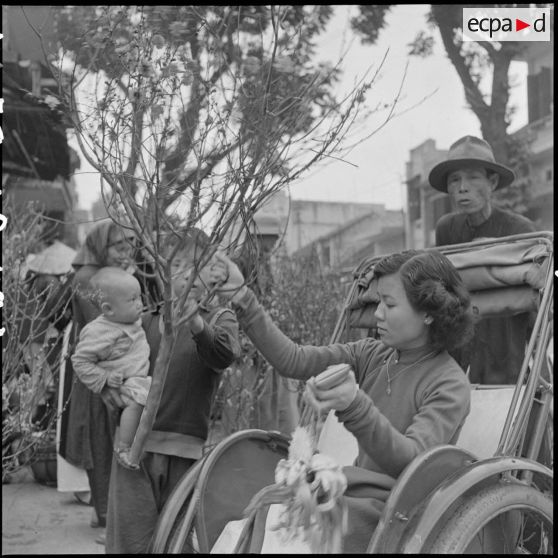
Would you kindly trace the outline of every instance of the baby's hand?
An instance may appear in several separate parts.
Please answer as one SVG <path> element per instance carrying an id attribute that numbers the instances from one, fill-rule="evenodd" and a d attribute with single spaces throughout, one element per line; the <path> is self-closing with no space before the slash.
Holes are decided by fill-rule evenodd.
<path id="1" fill-rule="evenodd" d="M 123 382 L 123 376 L 121 372 L 116 372 L 116 371 L 110 373 L 107 379 L 107 385 L 111 387 L 119 387 Z"/>

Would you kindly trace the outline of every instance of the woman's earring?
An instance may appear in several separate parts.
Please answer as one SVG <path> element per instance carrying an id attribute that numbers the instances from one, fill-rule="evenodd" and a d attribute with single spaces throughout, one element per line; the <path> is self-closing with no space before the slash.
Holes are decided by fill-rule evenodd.
<path id="1" fill-rule="evenodd" d="M 428 318 L 425 318 L 424 322 L 426 325 L 430 325 L 432 323 L 433 319 L 430 317 L 426 317 Z"/>

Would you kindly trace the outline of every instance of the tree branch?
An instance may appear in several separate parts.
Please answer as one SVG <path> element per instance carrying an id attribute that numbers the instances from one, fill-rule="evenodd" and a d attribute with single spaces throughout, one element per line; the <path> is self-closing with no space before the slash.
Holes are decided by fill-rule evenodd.
<path id="1" fill-rule="evenodd" d="M 242 142 L 246 141 L 245 136 L 244 139 L 237 138 L 236 141 L 221 151 L 209 155 L 203 158 L 205 162 L 202 168 L 197 168 L 189 173 L 182 181 L 180 185 L 174 188 L 174 193 L 165 200 L 165 207 L 169 207 L 173 203 L 183 194 L 188 187 L 196 182 L 200 182 L 209 176 L 209 175 L 218 163 L 239 147 Z"/>
<path id="2" fill-rule="evenodd" d="M 137 189 L 135 182 L 135 170 L 140 158 L 141 149 L 143 134 L 143 121 L 145 114 L 145 108 L 141 107 L 137 110 L 134 105 L 134 112 L 132 124 L 131 137 L 130 154 L 127 167 L 124 172 L 124 176 L 126 177 L 126 183 L 133 198 L 135 196 Z"/>
<path id="3" fill-rule="evenodd" d="M 477 85 L 471 77 L 470 70 L 466 64 L 464 59 L 460 52 L 460 48 L 454 44 L 454 27 L 445 22 L 447 6 L 437 5 L 432 5 L 432 14 L 440 32 L 444 46 L 450 60 L 454 66 L 463 84 L 465 92 L 466 99 L 473 111 L 482 122 L 490 108 L 486 103 Z"/>

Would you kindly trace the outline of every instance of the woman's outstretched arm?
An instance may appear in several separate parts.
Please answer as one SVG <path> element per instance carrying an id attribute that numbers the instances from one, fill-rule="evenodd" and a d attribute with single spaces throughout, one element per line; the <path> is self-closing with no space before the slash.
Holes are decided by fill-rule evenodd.
<path id="1" fill-rule="evenodd" d="M 355 368 L 356 362 L 356 347 L 357 343 L 339 344 L 324 346 L 298 345 L 281 332 L 261 305 L 252 291 L 243 285 L 244 279 L 238 267 L 226 256 L 219 254 L 217 263 L 213 267 L 212 272 L 213 280 L 220 285 L 219 291 L 220 295 L 230 299 L 235 310 L 241 327 L 256 347 L 274 368 L 282 375 L 298 379 L 306 379 L 321 372 L 331 364 L 346 363 Z"/>

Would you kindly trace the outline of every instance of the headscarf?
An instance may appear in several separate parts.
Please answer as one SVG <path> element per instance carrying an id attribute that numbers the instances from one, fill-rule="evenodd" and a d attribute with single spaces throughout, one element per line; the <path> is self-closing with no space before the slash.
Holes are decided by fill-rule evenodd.
<path id="1" fill-rule="evenodd" d="M 75 257 L 72 264 L 76 272 L 74 284 L 83 289 L 87 289 L 91 278 L 100 268 L 106 265 L 109 238 L 112 231 L 120 226 L 110 219 L 105 219 L 96 223 L 87 235 L 84 244 Z M 133 263 L 128 271 L 135 275 L 142 286 L 142 291 L 146 306 L 154 308 L 162 298 L 156 281 L 134 273 L 138 266 L 144 273 L 153 274 L 153 270 L 150 265 L 137 260 L 137 253 Z M 123 235 L 127 238 L 135 238 L 135 234 L 122 226 Z"/>
<path id="2" fill-rule="evenodd" d="M 95 224 L 86 237 L 85 243 L 76 255 L 72 263 L 72 265 L 76 270 L 83 266 L 89 266 L 102 267 L 106 265 L 108 245 L 110 234 L 118 225 L 109 219 L 105 219 Z M 122 229 L 125 236 L 131 238 L 135 237 L 133 232 Z"/>

